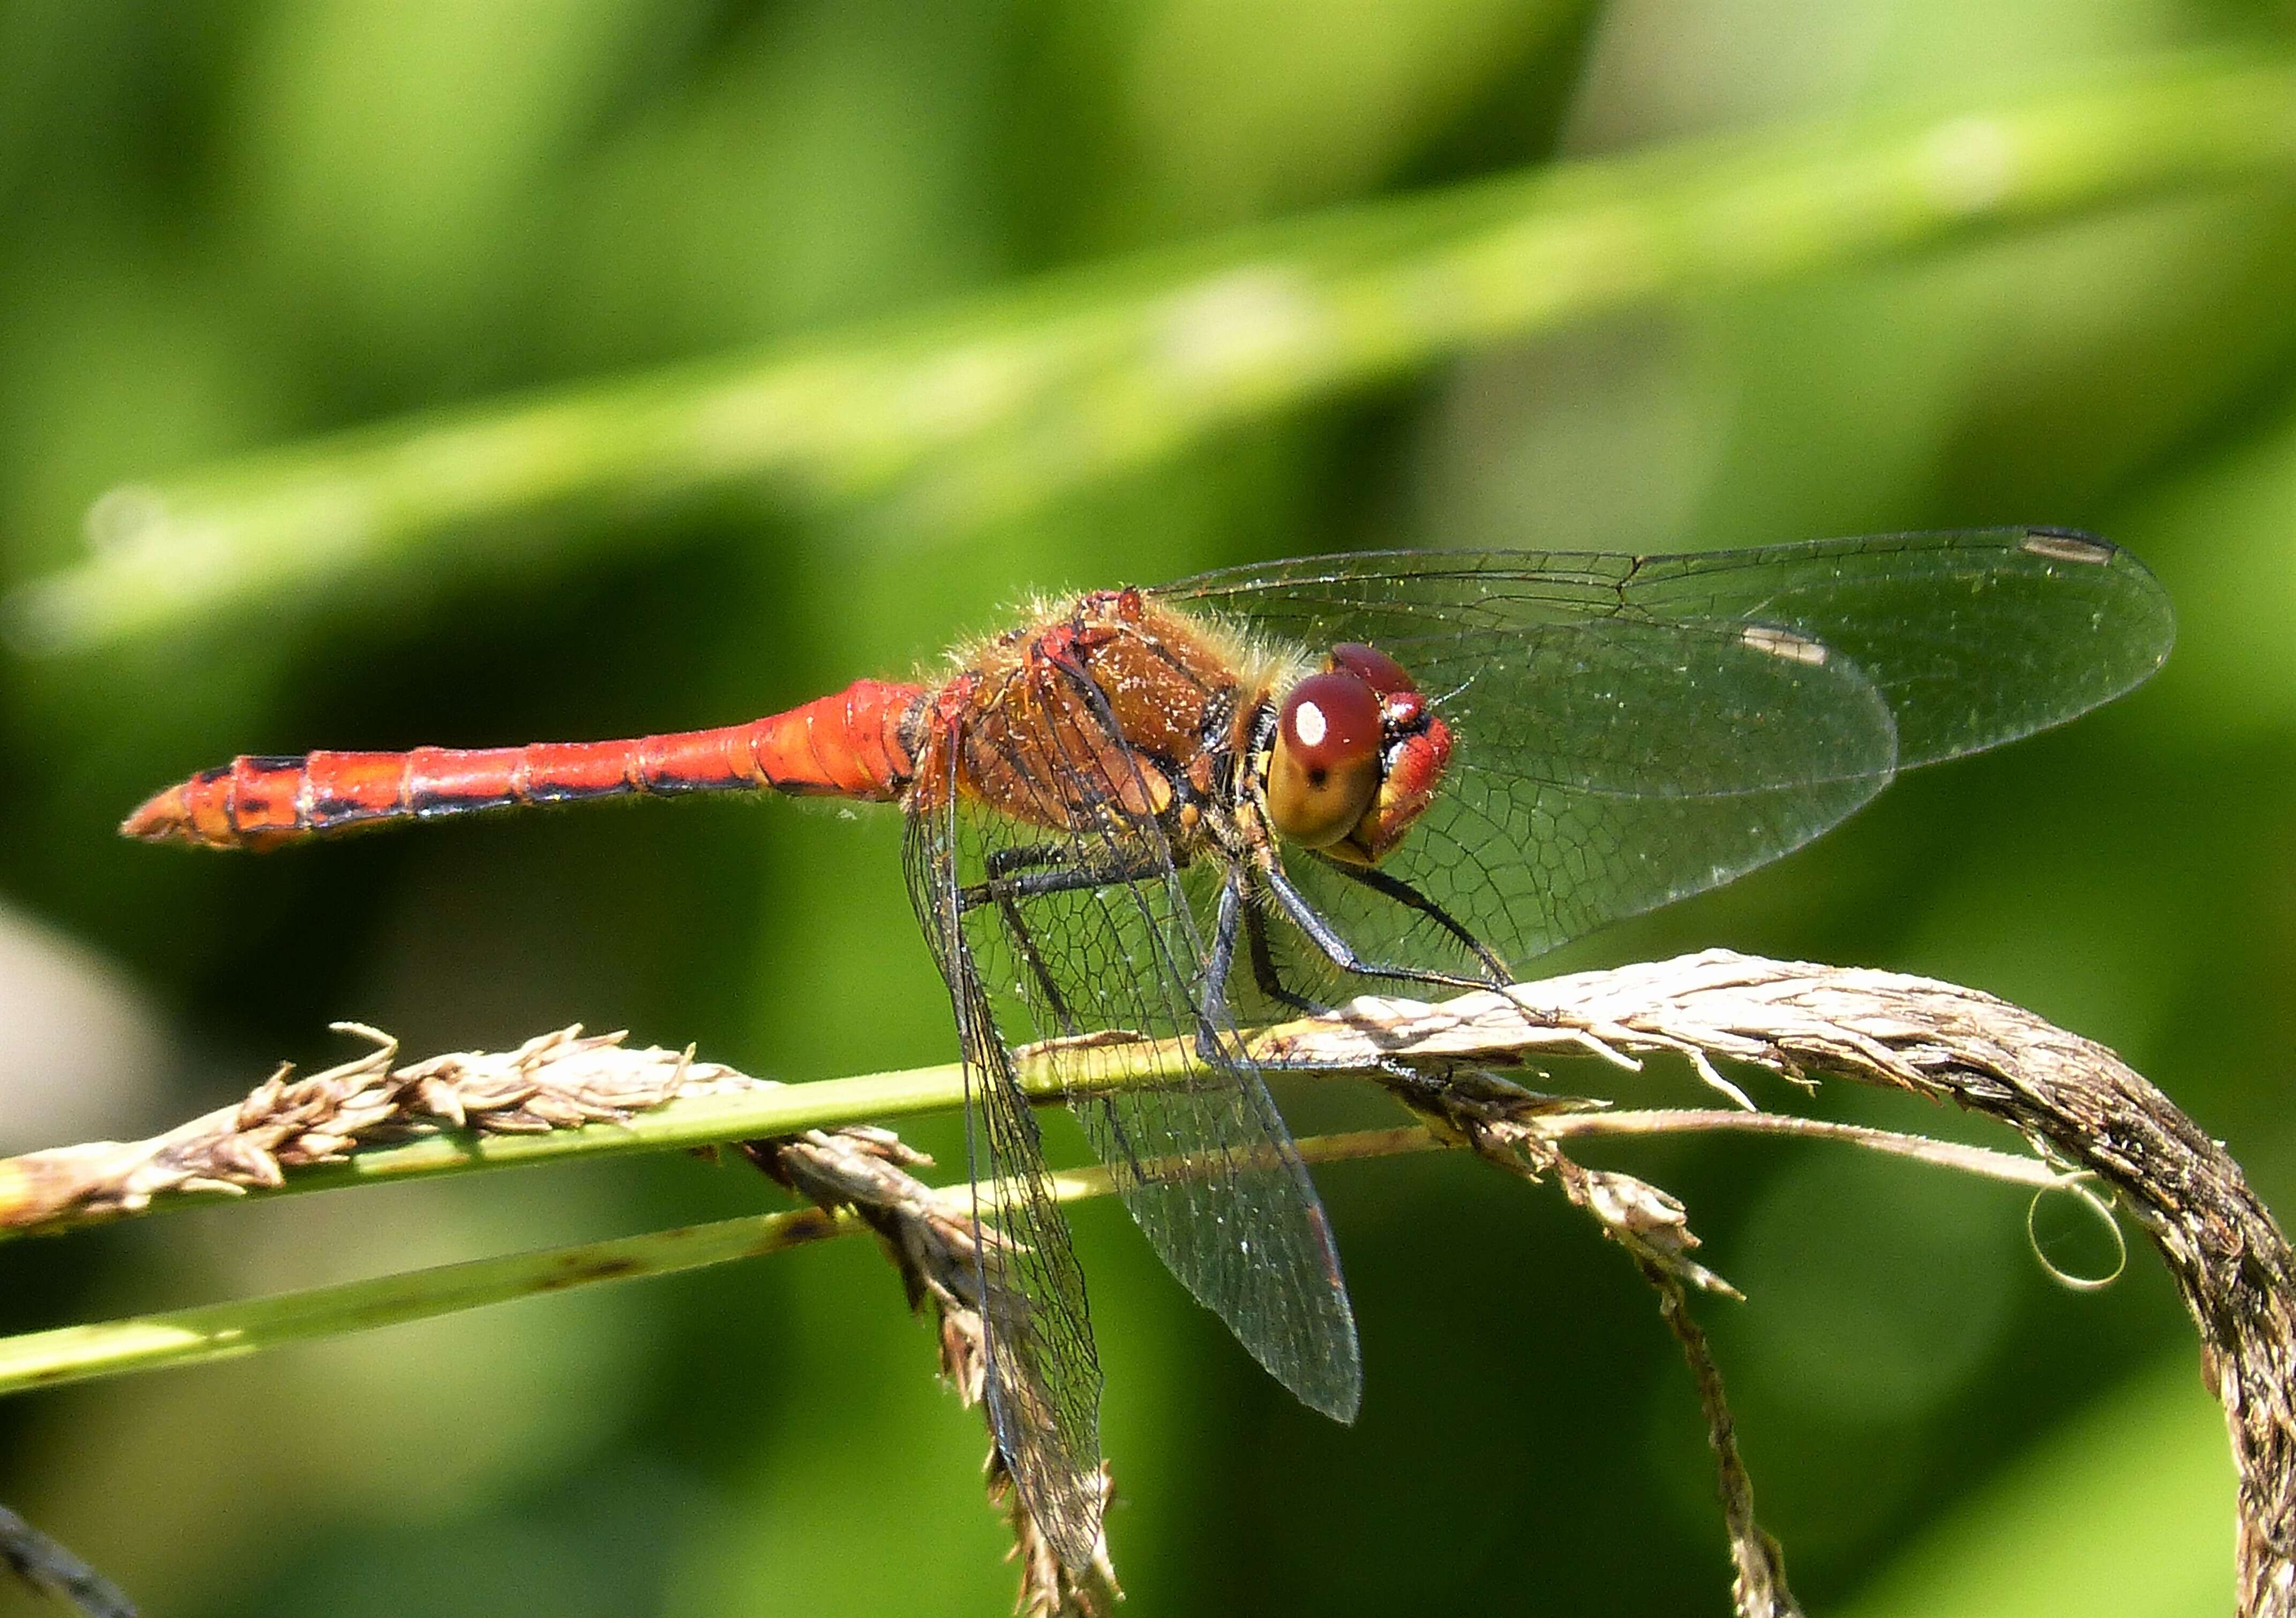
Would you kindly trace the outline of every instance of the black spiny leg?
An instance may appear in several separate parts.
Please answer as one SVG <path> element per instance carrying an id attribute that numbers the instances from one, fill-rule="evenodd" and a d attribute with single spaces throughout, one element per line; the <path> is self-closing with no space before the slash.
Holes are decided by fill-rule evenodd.
<path id="1" fill-rule="evenodd" d="M 1196 1045 L 1198 1056 L 1207 1066 L 1219 1072 L 1234 1064 L 1234 1055 L 1220 1045 L 1219 1031 L 1228 1023 L 1226 984 L 1234 963 L 1236 942 L 1247 906 L 1245 866 L 1232 863 L 1227 867 L 1218 900 L 1213 936 L 1203 981 L 1198 994 Z"/>
<path id="2" fill-rule="evenodd" d="M 995 878 L 1008 875 L 1016 871 L 1061 864 L 1069 858 L 1070 850 L 1063 844 L 1047 842 L 1029 845 L 994 849 L 988 852 L 985 863 L 988 877 Z"/>
<path id="3" fill-rule="evenodd" d="M 1489 975 L 1488 987 L 1505 987 L 1511 980 L 1506 964 L 1479 938 L 1433 899 L 1400 879 L 1369 867 L 1352 865 L 1319 853 L 1315 856 L 1341 875 L 1431 919 L 1473 954 Z"/>
<path id="4" fill-rule="evenodd" d="M 990 879 L 963 888 L 959 906 L 966 912 L 988 903 L 996 906 L 1017 951 L 1062 1034 L 1072 1038 L 1085 1031 L 1048 970 L 1019 905 L 1023 899 L 1134 882 L 1155 873 L 1153 865 L 1094 869 L 1073 865 L 1070 850 L 1054 843 L 994 850 L 986 862 Z"/>
<path id="5" fill-rule="evenodd" d="M 1113 885 L 1128 885 L 1161 874 L 1161 863 L 1150 858 L 1098 868 L 1069 864 L 1066 851 L 1049 854 L 1033 849 L 1009 850 L 1013 854 L 1031 857 L 1012 864 L 1021 874 L 997 874 L 993 869 L 989 879 L 965 886 L 961 896 L 966 910 L 985 903 L 1001 903 L 1040 896 Z"/>
<path id="6" fill-rule="evenodd" d="M 1015 900 L 1002 895 L 995 900 L 1017 950 L 1045 1000 L 1046 1007 L 1060 1026 L 1062 1035 L 1073 1038 L 1084 1031 L 1046 966 Z"/>
<path id="7" fill-rule="evenodd" d="M 1283 981 L 1274 957 L 1264 913 L 1256 905 L 1247 903 L 1243 908 L 1243 924 L 1248 951 L 1256 985 L 1267 998 L 1304 1015 L 1327 1014 L 1332 1008 L 1289 989 Z"/>
<path id="8" fill-rule="evenodd" d="M 1288 917 L 1316 944 L 1316 948 L 1342 970 L 1361 976 L 1390 981 L 1477 990 L 1492 986 L 1482 979 L 1399 965 L 1384 965 L 1366 961 L 1297 890 L 1270 855 L 1260 866 L 1263 878 Z"/>
<path id="9" fill-rule="evenodd" d="M 1240 863 L 1230 865 L 1219 895 L 1206 981 L 1201 995 L 1197 1041 L 1198 1057 L 1216 1071 L 1234 1066 L 1235 1056 L 1220 1044 L 1220 1031 L 1231 1025 L 1225 986 L 1233 965 L 1239 931 L 1244 933 L 1259 988 L 1276 1000 L 1309 1012 L 1323 1010 L 1283 987 L 1268 952 L 1265 930 L 1250 894 L 1250 867 Z M 1262 1055 L 1252 1059 L 1262 1069 L 1294 1066 L 1321 1072 L 1323 1064 L 1294 1063 Z"/>
<path id="10" fill-rule="evenodd" d="M 1205 990 L 1205 1029 L 1196 1038 L 1200 1055 L 1210 1060 L 1202 1040 L 1226 1020 L 1226 970 L 1235 960 L 1235 931 L 1242 926 L 1244 946 L 1251 954 L 1251 973 L 1266 997 L 1309 1015 L 1330 1014 L 1330 1008 L 1285 989 L 1267 941 L 1267 924 L 1251 899 L 1251 867 L 1240 863 L 1228 868 L 1228 883 L 1219 890 L 1219 929 L 1212 939 L 1212 964 L 1220 973 Z M 1278 1055 L 1255 1055 L 1263 1071 L 1281 1066 L 1299 1072 L 1331 1072 L 1327 1063 Z M 1365 1068 L 1414 1081 L 1420 1077 L 1413 1069 L 1384 1055 L 1363 1064 Z M 1299 905 L 1343 951 L 1348 946 L 1302 899 Z M 1300 915 L 1286 903 L 1286 913 L 1300 921 Z M 1315 948 L 1327 948 L 1320 938 Z M 1280 890 L 1275 899 L 1284 902 Z"/>

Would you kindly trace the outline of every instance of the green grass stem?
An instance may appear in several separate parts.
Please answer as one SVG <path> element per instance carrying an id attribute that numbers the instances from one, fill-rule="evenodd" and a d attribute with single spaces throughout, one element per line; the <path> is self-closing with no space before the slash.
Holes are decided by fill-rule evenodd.
<path id="1" fill-rule="evenodd" d="M 2285 177 L 2296 168 L 2296 70 L 2285 59 L 2212 57 L 2143 62 L 2103 79 L 1975 109 L 1889 113 L 1544 168 L 1525 175 L 1289 220 L 1186 249 L 1053 275 L 968 303 L 773 349 L 414 417 L 272 449 L 104 496 L 90 513 L 91 559 L 21 589 L 5 604 L 9 633 L 24 648 L 78 651 L 184 625 L 226 607 L 333 588 L 376 567 L 441 568 L 530 554 L 537 525 L 508 521 L 760 481 L 799 501 L 888 498 L 899 530 L 937 531 L 1026 510 L 1066 489 L 1159 460 L 1239 423 L 1421 368 L 1459 353 L 1637 306 L 1727 291 L 1930 247 L 1974 229 L 2070 218 L 2159 195 Z M 569 521 L 553 544 L 611 544 L 615 531 Z"/>

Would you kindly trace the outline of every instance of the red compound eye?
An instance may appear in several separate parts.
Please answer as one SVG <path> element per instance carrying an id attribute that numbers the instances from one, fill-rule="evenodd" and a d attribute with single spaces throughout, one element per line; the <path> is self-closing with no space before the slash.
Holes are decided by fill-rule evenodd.
<path id="1" fill-rule="evenodd" d="M 1381 781 L 1382 702 L 1373 686 L 1357 672 L 1332 672 L 1307 677 L 1295 686 L 1282 707 L 1267 784 L 1268 815 L 1280 834 L 1309 849 L 1327 848 L 1347 836 L 1375 800 Z"/>
<path id="2" fill-rule="evenodd" d="M 1375 647 L 1361 643 L 1345 643 L 1333 646 L 1329 658 L 1333 669 L 1355 674 L 1382 699 L 1398 693 L 1416 693 L 1415 680 L 1394 660 Z"/>

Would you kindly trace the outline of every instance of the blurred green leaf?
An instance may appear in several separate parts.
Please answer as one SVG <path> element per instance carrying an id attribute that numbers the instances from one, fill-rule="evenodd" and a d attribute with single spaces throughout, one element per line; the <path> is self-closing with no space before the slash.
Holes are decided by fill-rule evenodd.
<path id="1" fill-rule="evenodd" d="M 1122 114 L 1146 167 L 1144 210 L 1202 225 L 1233 223 L 1351 194 L 1387 177 L 1486 86 L 1501 79 L 1583 10 L 1581 0 L 1166 0 L 1140 6 L 1119 86 Z"/>
<path id="2" fill-rule="evenodd" d="M 2221 1414 L 2201 1383 L 2189 1352 L 2181 1352 L 2091 1407 L 1983 1489 L 1956 1502 L 1853 1601 L 1838 1607 L 1843 1618 L 2200 1618 L 2230 1610 L 2234 1488 Z"/>
<path id="3" fill-rule="evenodd" d="M 2235 743 L 2296 726 L 2296 415 L 2279 415 L 2220 447 L 2152 489 L 2129 510 L 2123 528 L 2132 543 L 2189 534 L 2199 541 L 2175 579 L 2182 635 L 2161 691 L 2182 728 L 2221 743 Z"/>
<path id="4" fill-rule="evenodd" d="M 816 341 L 781 355 L 565 390 L 525 403 L 393 423 L 105 496 L 89 517 L 96 559 L 20 592 L 11 604 L 19 641 L 46 649 L 86 648 L 294 587 L 326 587 L 379 564 L 439 566 L 449 535 L 465 563 L 505 516 L 567 502 L 668 492 L 763 476 L 820 498 L 884 494 L 909 479 L 904 521 L 939 530 L 1029 510 L 1060 490 L 1160 458 L 1225 425 L 1492 341 L 1701 289 L 1745 284 L 1937 241 L 1974 225 L 2037 218 L 2284 169 L 2296 152 L 2296 72 L 2276 62 L 2177 60 L 2095 86 L 1946 116 L 1892 117 L 1610 161 L 1293 224 L 1173 259 L 1115 267 L 882 332 Z"/>
<path id="5" fill-rule="evenodd" d="M 400 364 L 446 361 L 483 338 L 499 283 L 517 271 L 523 196 L 542 183 L 554 159 L 577 142 L 614 65 L 631 52 L 654 8 L 628 0 L 511 0 L 477 6 L 456 0 L 404 0 L 381 7 L 362 0 L 305 0 L 269 14 L 232 90 L 242 104 L 234 126 L 241 146 L 227 160 L 261 275 L 282 299 L 325 308 L 373 344 L 398 347 Z M 405 350 L 416 341 L 433 349 L 421 357 Z"/>

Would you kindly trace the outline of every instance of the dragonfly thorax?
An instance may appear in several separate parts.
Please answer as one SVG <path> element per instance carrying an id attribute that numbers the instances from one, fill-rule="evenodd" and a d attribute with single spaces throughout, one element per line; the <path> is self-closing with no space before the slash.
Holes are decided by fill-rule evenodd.
<path id="1" fill-rule="evenodd" d="M 1280 836 L 1349 864 L 1374 865 L 1394 848 L 1431 800 L 1449 759 L 1449 729 L 1436 717 L 1409 674 L 1386 654 L 1369 645 L 1349 643 L 1333 647 L 1320 671 L 1300 679 L 1284 696 L 1277 711 L 1263 785 L 1268 818 Z"/>

